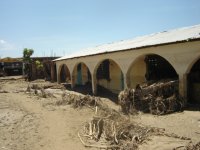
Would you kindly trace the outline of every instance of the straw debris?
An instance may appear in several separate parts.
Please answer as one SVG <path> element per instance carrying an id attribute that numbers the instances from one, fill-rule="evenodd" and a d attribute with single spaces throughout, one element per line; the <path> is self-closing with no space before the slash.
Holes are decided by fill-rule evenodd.
<path id="1" fill-rule="evenodd" d="M 162 115 L 170 113 L 177 111 L 181 111 L 184 107 L 185 103 L 183 99 L 179 96 L 178 91 L 178 81 L 160 81 L 152 84 L 144 83 L 146 84 L 137 85 L 135 90 L 133 89 L 126 89 L 120 93 L 118 97 L 119 101 L 119 103 L 121 106 L 122 112 L 126 113 L 124 114 L 132 113 L 137 111 L 141 111 L 146 113 L 150 113 L 156 115 Z"/>

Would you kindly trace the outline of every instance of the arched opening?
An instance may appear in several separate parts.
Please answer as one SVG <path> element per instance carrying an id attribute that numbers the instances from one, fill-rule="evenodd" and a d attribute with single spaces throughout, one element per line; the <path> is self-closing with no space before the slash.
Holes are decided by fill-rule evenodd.
<path id="1" fill-rule="evenodd" d="M 164 58 L 158 55 L 154 54 L 147 54 L 149 55 L 145 55 L 141 56 L 134 61 L 130 67 L 127 73 L 127 83 L 128 87 L 133 88 L 135 88 L 137 84 L 140 84 L 144 82 L 156 82 L 160 80 L 169 79 L 177 80 L 178 79 L 178 75 L 172 65 Z"/>
<path id="2" fill-rule="evenodd" d="M 68 67 L 64 64 L 63 64 L 60 71 L 60 83 L 69 83 L 67 84 L 71 83 L 70 71 L 69 71 Z"/>
<path id="3" fill-rule="evenodd" d="M 107 90 L 115 94 L 117 94 L 122 90 L 124 89 L 124 79 L 123 74 L 120 67 L 119 66 L 116 62 L 110 59 L 106 59 L 104 60 L 98 64 L 95 71 L 97 83 L 97 91 L 98 93 L 102 91 Z"/>
<path id="4" fill-rule="evenodd" d="M 74 85 L 75 85 L 75 90 L 85 94 L 90 94 L 92 93 L 91 74 L 89 68 L 85 65 L 87 64 L 80 62 L 82 63 L 78 63 L 74 68 L 72 76 Z"/>
<path id="5" fill-rule="evenodd" d="M 200 105 L 200 57 L 193 65 L 189 73 L 187 79 L 188 79 L 187 83 L 188 81 L 188 89 L 187 87 L 188 95 L 188 103 L 195 104 L 196 104 Z"/>

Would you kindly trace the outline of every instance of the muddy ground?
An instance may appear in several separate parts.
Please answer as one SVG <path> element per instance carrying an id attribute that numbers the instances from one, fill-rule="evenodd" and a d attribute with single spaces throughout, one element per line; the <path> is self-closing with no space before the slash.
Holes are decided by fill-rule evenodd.
<path id="1" fill-rule="evenodd" d="M 62 88 L 61 86 L 42 80 L 38 80 L 31 82 L 25 82 L 21 77 L 10 77 L 8 78 L 0 78 L 0 150 L 67 150 L 65 149 L 76 150 L 96 149 L 94 148 L 85 148 L 80 141 L 77 134 L 84 122 L 90 119 L 94 113 L 92 109 L 85 107 L 76 110 L 69 105 L 56 105 L 56 101 L 60 100 L 63 92 L 76 93 Z M 140 146 L 139 149 L 172 149 L 174 148 L 183 149 L 185 145 L 191 142 L 196 143 L 200 141 L 200 111 L 193 111 L 185 110 L 185 111 L 162 116 L 156 116 L 149 114 L 140 113 L 137 115 L 129 116 L 131 120 L 147 126 L 163 128 L 169 133 L 174 133 L 180 136 L 191 138 L 191 140 L 183 140 L 176 138 L 164 136 L 153 136 Z M 43 98 L 37 94 L 25 92 L 29 84 L 33 84 L 52 85 L 46 89 L 51 94 L 48 98 Z M 120 112 L 120 107 L 108 99 L 103 98 L 103 101 L 112 108 Z"/>

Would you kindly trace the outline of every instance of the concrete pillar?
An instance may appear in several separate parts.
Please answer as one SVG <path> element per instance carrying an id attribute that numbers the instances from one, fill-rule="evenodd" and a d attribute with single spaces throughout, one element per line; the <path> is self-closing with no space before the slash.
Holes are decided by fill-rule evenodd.
<path id="1" fill-rule="evenodd" d="M 71 75 L 71 89 L 74 89 L 75 85 L 75 76 L 73 75 Z"/>
<path id="2" fill-rule="evenodd" d="M 97 82 L 96 75 L 92 74 L 92 91 L 95 96 L 97 93 Z"/>
<path id="3" fill-rule="evenodd" d="M 187 74 L 179 74 L 179 93 L 187 102 Z"/>
<path id="4" fill-rule="evenodd" d="M 123 73 L 124 79 L 124 89 L 128 88 L 128 83 L 127 74 Z"/>

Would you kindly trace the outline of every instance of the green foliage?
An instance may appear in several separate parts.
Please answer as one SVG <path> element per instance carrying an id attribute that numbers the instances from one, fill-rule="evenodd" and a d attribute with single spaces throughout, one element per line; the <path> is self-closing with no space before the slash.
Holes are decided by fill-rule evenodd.
<path id="1" fill-rule="evenodd" d="M 23 53 L 23 61 L 26 63 L 30 63 L 31 62 L 31 58 L 30 58 L 34 52 L 34 50 L 32 49 L 24 48 Z"/>
<path id="2" fill-rule="evenodd" d="M 38 69 L 42 69 L 43 68 L 43 64 L 38 60 L 35 61 L 36 67 Z"/>
<path id="3" fill-rule="evenodd" d="M 27 75 L 29 82 L 31 78 L 31 69 L 30 65 L 32 60 L 31 60 L 30 56 L 31 57 L 34 52 L 34 50 L 32 49 L 24 48 L 23 52 L 23 56 L 24 68 L 23 66 L 24 73 Z"/>

